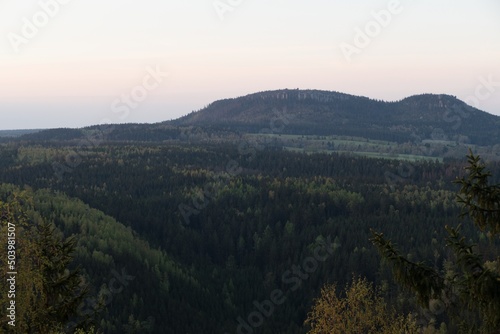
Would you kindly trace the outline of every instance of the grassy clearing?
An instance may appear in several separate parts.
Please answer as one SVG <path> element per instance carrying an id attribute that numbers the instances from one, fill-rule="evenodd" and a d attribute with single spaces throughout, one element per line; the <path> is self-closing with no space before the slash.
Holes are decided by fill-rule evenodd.
<path id="1" fill-rule="evenodd" d="M 442 162 L 444 158 L 438 157 L 433 157 L 420 155 L 404 154 L 392 154 L 373 152 L 354 151 L 336 150 L 328 150 L 314 149 L 291 147 L 284 147 L 287 151 L 309 154 L 320 153 L 334 153 L 349 154 L 371 158 L 380 158 L 392 160 L 410 161 L 413 162 L 426 160 L 431 161 L 435 161 Z"/>

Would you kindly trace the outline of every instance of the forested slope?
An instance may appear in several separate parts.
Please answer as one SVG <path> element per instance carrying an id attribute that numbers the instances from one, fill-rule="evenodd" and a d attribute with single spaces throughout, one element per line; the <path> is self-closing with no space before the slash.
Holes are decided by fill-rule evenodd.
<path id="1" fill-rule="evenodd" d="M 2 160 L 0 182 L 33 188 L 36 214 L 52 222 L 67 235 L 76 234 L 79 240 L 76 264 L 82 264 L 96 295 L 113 277 L 113 269 L 134 277 L 121 293 L 115 295 L 104 312 L 99 314 L 99 325 L 108 333 L 122 333 L 130 325 L 157 333 L 202 332 L 206 333 L 235 332 L 241 323 L 277 290 L 282 292 L 282 300 L 254 331 L 264 333 L 303 333 L 306 314 L 323 284 L 335 281 L 342 285 L 351 279 L 353 273 L 365 276 L 374 283 L 392 282 L 390 275 L 369 241 L 371 228 L 381 231 L 405 248 L 412 251 L 411 256 L 428 260 L 438 265 L 448 256 L 439 246 L 446 225 L 457 226 L 459 209 L 455 201 L 456 188 L 451 181 L 463 173 L 464 161 L 428 162 L 409 162 L 334 154 L 302 154 L 289 152 L 276 148 L 226 144 L 135 144 L 128 142 L 104 142 L 94 147 L 80 147 L 69 142 L 34 144 L 14 142 L 1 147 Z M 388 297 L 398 310 L 411 308 L 411 302 L 394 289 Z M 330 245 L 331 253 L 314 267 L 308 262 L 321 245 Z M 485 237 L 464 225 L 464 234 L 481 240 Z M 482 246 L 488 255 L 493 246 L 486 243 Z M 499 170 L 498 164 L 491 163 L 492 170 Z"/>
<path id="2" fill-rule="evenodd" d="M 500 117 L 486 113 L 470 106 L 455 97 L 448 95 L 423 94 L 409 97 L 400 101 L 388 102 L 336 92 L 313 90 L 300 90 L 281 90 L 260 92 L 236 98 L 216 101 L 205 108 L 168 123 L 184 126 L 209 126 L 229 129 L 244 132 L 260 132 L 264 129 L 272 130 L 280 129 L 280 133 L 307 135 L 338 135 L 362 137 L 377 140 L 393 141 L 400 143 L 430 139 L 462 141 L 478 145 L 489 145 L 500 142 Z"/>

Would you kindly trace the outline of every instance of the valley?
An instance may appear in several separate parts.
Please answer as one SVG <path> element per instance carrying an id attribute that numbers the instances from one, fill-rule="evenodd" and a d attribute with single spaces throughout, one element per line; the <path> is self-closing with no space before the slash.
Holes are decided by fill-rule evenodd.
<path id="1" fill-rule="evenodd" d="M 386 289 L 386 301 L 399 312 L 425 313 L 412 296 L 395 284 L 390 270 L 370 240 L 373 230 L 381 232 L 397 244 L 410 259 L 423 261 L 434 268 L 440 268 L 452 258 L 444 246 L 447 233 L 444 227 L 462 225 L 461 230 L 468 240 L 474 240 L 488 261 L 496 261 L 498 242 L 488 242 L 488 232 L 476 230 L 469 218 L 459 218 L 461 207 L 456 198 L 459 187 L 453 181 L 464 176 L 468 149 L 481 156 L 492 175 L 492 184 L 500 183 L 500 160 L 498 128 L 483 124 L 482 134 L 465 125 L 454 129 L 429 119 L 414 118 L 413 111 L 383 118 L 373 116 L 368 127 L 350 126 L 350 118 L 359 118 L 356 109 L 346 112 L 342 129 L 320 120 L 328 111 L 314 116 L 317 123 L 292 121 L 319 108 L 330 108 L 336 113 L 342 112 L 329 104 L 354 100 L 348 96 L 325 93 L 300 106 L 310 95 L 300 93 L 298 102 L 283 95 L 261 94 L 258 112 L 253 104 L 257 97 L 234 101 L 248 109 L 238 111 L 218 102 L 204 110 L 175 121 L 152 124 L 129 124 L 70 129 L 51 129 L 3 139 L 0 145 L 0 202 L 8 203 L 18 196 L 30 198 L 21 204 L 31 222 L 47 221 L 63 236 L 77 239 L 72 268 L 80 267 L 90 290 L 80 310 L 95 311 L 91 323 L 105 333 L 270 333 L 307 333 L 304 322 L 323 285 L 334 282 L 343 286 L 359 275 Z M 439 111 L 441 97 L 426 97 L 419 108 Z M 488 124 L 498 122 L 498 117 L 475 111 L 479 120 L 469 121 L 475 124 L 490 116 Z M 128 277 L 110 294 L 112 278 Z M 101 310 L 95 302 L 103 296 L 108 296 Z M 440 137 L 432 135 L 439 126 L 444 129 Z M 207 116 L 218 104 L 217 115 Z M 286 110 L 288 114 L 277 114 L 273 109 Z M 406 102 L 414 111 L 418 105 Z M 437 321 L 448 322 L 444 314 Z M 359 103 L 373 103 L 362 98 Z M 483 135 L 492 136 L 488 142 Z"/>

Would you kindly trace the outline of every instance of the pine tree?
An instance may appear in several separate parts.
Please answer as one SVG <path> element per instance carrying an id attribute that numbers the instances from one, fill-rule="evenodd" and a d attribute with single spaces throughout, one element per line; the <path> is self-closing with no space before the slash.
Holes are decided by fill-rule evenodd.
<path id="1" fill-rule="evenodd" d="M 445 246 L 449 247 L 456 258 L 452 261 L 448 261 L 444 270 L 440 271 L 434 269 L 421 262 L 417 263 L 410 261 L 403 256 L 390 241 L 386 240 L 382 234 L 372 231 L 373 235 L 372 241 L 382 255 L 391 265 L 395 280 L 415 294 L 420 304 L 425 307 L 438 303 L 459 331 L 465 333 L 498 333 L 500 326 L 500 275 L 499 268 L 500 258 L 492 262 L 484 261 L 481 254 L 477 252 L 474 244 L 468 243 L 460 233 L 460 227 L 454 228 L 446 226 L 449 235 Z M 470 152 L 468 156 L 468 175 L 456 181 L 461 187 L 456 200 L 463 205 L 462 217 L 468 215 L 477 228 L 483 231 L 487 231 L 492 239 L 500 235 L 500 185 L 489 185 L 490 172 L 486 171 L 479 157 Z"/>
<path id="2" fill-rule="evenodd" d="M 7 235 L 8 226 L 15 226 L 15 241 L 16 263 L 11 270 L 7 270 L 7 265 L 2 257 L 2 271 L 17 271 L 15 298 L 10 298 L 4 293 L 0 295 L 0 305 L 5 306 L 15 299 L 16 307 L 15 327 L 8 324 L 8 318 L 3 317 L 0 324 L 1 330 L 19 333 L 56 333 L 64 330 L 67 323 L 78 318 L 78 307 L 86 294 L 87 289 L 82 280 L 79 269 L 69 269 L 76 243 L 74 238 L 63 239 L 52 225 L 43 221 L 33 210 L 32 198 L 29 191 L 19 192 L 15 191 L 4 201 L 0 200 L 1 226 L 2 237 Z M 3 279 L 0 283 L 0 291 L 8 291 L 7 282 Z M 7 238 L 2 238 L 3 249 L 7 249 Z"/>

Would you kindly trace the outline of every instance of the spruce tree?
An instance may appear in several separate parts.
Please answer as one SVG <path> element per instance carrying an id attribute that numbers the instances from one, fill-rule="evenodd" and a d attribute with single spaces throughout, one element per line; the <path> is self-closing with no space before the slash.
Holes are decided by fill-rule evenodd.
<path id="1" fill-rule="evenodd" d="M 71 270 L 72 255 L 76 245 L 76 240 L 72 237 L 63 239 L 54 226 L 44 221 L 34 212 L 30 192 L 14 190 L 7 198 L 0 199 L 2 249 L 6 249 L 8 227 L 15 227 L 15 242 L 16 262 L 13 267 L 9 267 L 4 256 L 0 259 L 3 272 L 16 272 L 15 279 L 15 297 L 11 298 L 5 293 L 0 294 L 0 304 L 4 310 L 14 299 L 16 307 L 16 317 L 14 323 L 9 324 L 9 318 L 2 317 L 0 324 L 1 332 L 26 333 L 58 333 L 65 330 L 66 324 L 71 320 L 79 319 L 77 310 L 87 291 L 78 268 Z M 0 291 L 9 291 L 9 282 L 3 279 L 0 283 Z"/>
<path id="2" fill-rule="evenodd" d="M 462 333 L 498 333 L 500 326 L 500 256 L 494 261 L 485 261 L 474 245 L 468 242 L 460 233 L 460 224 L 458 228 L 446 227 L 448 234 L 446 245 L 453 253 L 454 259 L 448 262 L 443 270 L 437 270 L 420 262 L 413 262 L 404 257 L 388 239 L 384 238 L 383 234 L 372 231 L 373 236 L 372 241 L 379 251 L 383 258 L 387 260 L 392 268 L 395 280 L 415 294 L 420 304 L 425 307 L 434 304 L 440 304 L 442 311 L 446 313 L 457 330 Z M 491 173 L 486 170 L 479 157 L 470 152 L 468 156 L 467 176 L 455 181 L 462 186 L 457 196 L 457 201 L 463 205 L 462 216 L 469 216 L 476 227 L 482 231 L 487 232 L 491 239 L 496 239 L 500 234 L 500 185 L 491 185 L 489 181 Z"/>

